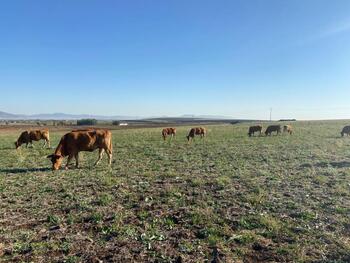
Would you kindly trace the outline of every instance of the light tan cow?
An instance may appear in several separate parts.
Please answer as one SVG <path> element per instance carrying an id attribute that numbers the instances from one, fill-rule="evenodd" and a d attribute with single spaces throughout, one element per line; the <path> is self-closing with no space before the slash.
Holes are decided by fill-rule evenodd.
<path id="1" fill-rule="evenodd" d="M 283 132 L 286 132 L 290 134 L 291 136 L 293 132 L 293 129 L 291 125 L 284 125 L 283 128 Z"/>

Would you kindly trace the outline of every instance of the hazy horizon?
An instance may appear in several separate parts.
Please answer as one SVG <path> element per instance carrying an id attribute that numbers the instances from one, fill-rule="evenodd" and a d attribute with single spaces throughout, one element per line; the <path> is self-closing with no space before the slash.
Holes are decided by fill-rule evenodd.
<path id="1" fill-rule="evenodd" d="M 84 113 L 80 113 L 58 112 L 47 112 L 27 114 L 25 113 L 15 113 L 3 111 L 0 110 L 0 114 L 2 112 L 10 114 L 21 115 L 25 115 L 28 117 L 32 116 L 49 115 L 60 115 L 83 116 L 94 116 L 107 117 L 105 118 L 112 117 L 127 117 L 140 119 L 155 118 L 211 118 L 216 119 L 214 118 L 221 119 L 247 119 L 256 120 L 269 121 L 270 117 L 268 116 L 260 118 L 248 118 L 241 115 L 241 117 L 225 115 L 209 114 L 194 114 L 186 113 L 188 114 L 170 115 L 139 115 L 117 114 L 104 114 Z M 343 117 L 335 118 L 330 118 L 300 119 L 296 118 L 288 117 L 277 118 L 272 115 L 271 121 L 277 121 L 283 119 L 296 119 L 297 121 L 330 120 L 346 120 L 350 118 L 341 118 Z"/>
<path id="2" fill-rule="evenodd" d="M 0 32 L 2 39 L 0 43 L 0 91 L 0 111 L 16 114 L 37 114 L 61 112 L 69 114 L 117 115 L 146 117 L 150 116 L 217 115 L 243 119 L 268 119 L 272 107 L 272 120 L 294 118 L 299 120 L 350 119 L 350 107 L 348 101 L 350 94 L 350 13 L 350 1 L 340 0 L 333 2 L 325 0 L 295 1 L 266 0 L 238 1 L 142 1 L 133 2 L 115 1 L 70 1 L 48 2 L 43 0 L 26 2 L 13 0 L 1 3 Z"/>

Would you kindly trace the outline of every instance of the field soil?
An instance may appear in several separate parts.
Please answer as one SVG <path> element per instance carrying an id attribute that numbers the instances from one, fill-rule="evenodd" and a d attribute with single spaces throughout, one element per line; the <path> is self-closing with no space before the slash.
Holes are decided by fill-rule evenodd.
<path id="1" fill-rule="evenodd" d="M 55 150 L 42 148 L 43 142 L 35 142 L 33 148 L 21 148 L 15 151 L 14 144 L 20 130 L 1 130 L 0 135 L 0 262 L 342 262 L 350 262 L 350 137 L 340 137 L 340 130 L 348 121 L 293 122 L 294 134 L 248 137 L 248 124 L 206 126 L 209 134 L 204 140 L 197 138 L 189 145 L 185 137 L 190 127 L 179 127 L 176 139 L 163 141 L 161 135 L 161 128 L 144 128 L 112 131 L 114 153 L 112 166 L 108 167 L 106 155 L 97 167 L 92 166 L 98 156 L 97 152 L 81 152 L 80 157 L 81 168 L 51 172 L 51 162 L 45 157 Z M 56 147 L 64 131 L 51 131 L 52 146 Z"/>

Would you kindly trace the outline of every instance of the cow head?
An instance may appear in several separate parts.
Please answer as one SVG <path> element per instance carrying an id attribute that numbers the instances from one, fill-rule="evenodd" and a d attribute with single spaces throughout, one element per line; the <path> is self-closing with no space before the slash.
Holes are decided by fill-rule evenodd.
<path id="1" fill-rule="evenodd" d="M 190 136 L 188 134 L 186 137 L 188 141 L 190 140 Z"/>
<path id="2" fill-rule="evenodd" d="M 58 170 L 60 168 L 63 158 L 63 156 L 59 155 L 51 154 L 53 155 L 48 155 L 47 158 L 49 158 L 51 160 L 52 164 L 52 169 L 54 170 Z"/>
<path id="3" fill-rule="evenodd" d="M 20 146 L 22 144 L 18 141 L 17 141 L 14 143 L 16 148 L 17 150 Z"/>

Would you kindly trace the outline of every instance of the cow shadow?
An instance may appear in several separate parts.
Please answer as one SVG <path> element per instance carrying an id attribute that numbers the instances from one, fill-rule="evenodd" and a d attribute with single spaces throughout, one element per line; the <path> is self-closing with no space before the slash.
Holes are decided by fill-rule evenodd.
<path id="1" fill-rule="evenodd" d="M 0 148 L 0 151 L 7 150 L 16 150 L 15 147 L 2 147 L 4 148 Z"/>
<path id="2" fill-rule="evenodd" d="M 18 174 L 32 172 L 44 172 L 53 170 L 48 167 L 42 167 L 40 168 L 10 168 L 0 169 L 0 172 L 4 173 L 13 174 Z"/>
<path id="3" fill-rule="evenodd" d="M 311 164 L 307 163 L 300 165 L 299 168 L 309 168 L 313 167 L 322 168 L 326 168 L 330 167 L 337 168 L 345 168 L 350 167 L 350 162 L 348 161 L 341 161 L 339 162 L 320 162 L 315 164 Z"/>
<path id="4" fill-rule="evenodd" d="M 4 147 L 0 148 L 0 151 L 10 150 L 19 151 L 23 149 L 45 149 L 50 150 L 55 148 L 51 147 L 50 148 L 48 147 L 42 148 L 44 147 L 39 148 L 41 147 L 30 147 L 32 146 L 27 147 L 23 146 L 25 147 L 21 147 L 17 149 L 14 147 Z"/>

